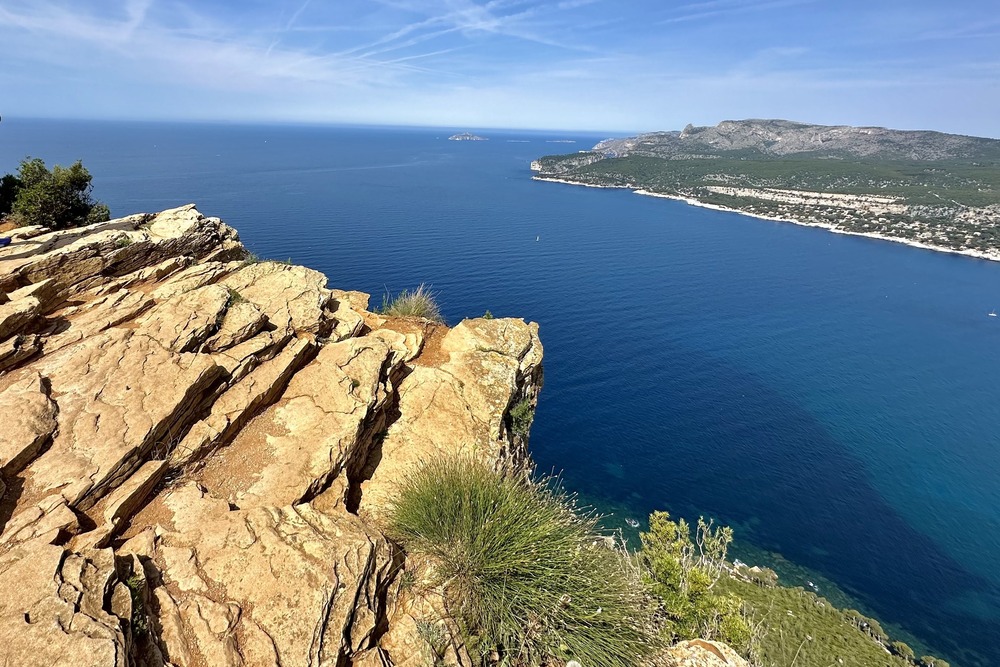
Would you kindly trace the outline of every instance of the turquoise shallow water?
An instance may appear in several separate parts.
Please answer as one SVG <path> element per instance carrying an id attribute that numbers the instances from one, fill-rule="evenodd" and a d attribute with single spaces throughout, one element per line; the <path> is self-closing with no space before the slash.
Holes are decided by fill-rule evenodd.
<path id="1" fill-rule="evenodd" d="M 658 507 L 689 517 L 704 512 L 736 525 L 740 539 L 780 554 L 831 580 L 884 620 L 904 628 L 957 666 L 1000 665 L 1000 422 L 1000 321 L 985 314 L 1000 304 L 1000 264 L 754 219 L 631 194 L 530 181 L 529 161 L 543 154 L 587 148 L 601 137 L 489 132 L 490 142 L 447 142 L 447 130 L 74 123 L 5 119 L 0 127 L 0 172 L 12 170 L 27 153 L 61 164 L 80 157 L 95 175 L 96 195 L 120 215 L 192 202 L 235 225 L 248 246 L 263 256 L 292 260 L 326 272 L 335 287 L 380 293 L 431 283 L 450 322 L 485 312 L 537 320 L 546 349 L 546 383 L 531 442 L 540 468 L 562 470 L 568 486 L 604 507 L 639 517 Z M 566 137 L 577 144 L 546 143 Z"/>

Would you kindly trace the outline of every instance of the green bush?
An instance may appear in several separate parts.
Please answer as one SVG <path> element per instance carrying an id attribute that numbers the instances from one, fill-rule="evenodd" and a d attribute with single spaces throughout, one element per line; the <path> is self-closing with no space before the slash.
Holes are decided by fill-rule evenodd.
<path id="1" fill-rule="evenodd" d="M 916 657 L 914 652 L 909 645 L 902 641 L 893 641 L 891 644 L 892 652 L 908 661 L 913 661 Z"/>
<path id="2" fill-rule="evenodd" d="M 941 659 L 930 656 L 922 656 L 919 661 L 919 664 L 923 667 L 950 667 L 949 663 Z"/>
<path id="3" fill-rule="evenodd" d="M 55 229 L 81 226 L 110 220 L 110 212 L 105 204 L 93 201 L 91 197 L 91 176 L 79 160 L 68 168 L 57 165 L 50 172 L 42 160 L 37 158 L 22 160 L 17 177 L 4 176 L 2 188 L 3 195 L 0 199 L 7 199 L 14 192 L 9 215 L 20 225 L 40 225 Z"/>
<path id="4" fill-rule="evenodd" d="M 667 512 L 654 512 L 650 517 L 650 530 L 640 534 L 642 545 L 641 558 L 646 567 L 649 589 L 662 601 L 663 631 L 669 641 L 699 638 L 723 641 L 745 656 L 750 652 L 753 639 L 752 628 L 744 614 L 742 601 L 734 595 L 717 593 L 713 590 L 724 570 L 726 553 L 732 540 L 732 530 L 727 527 L 715 527 L 700 517 L 693 542 L 690 528 L 684 520 L 672 521 Z"/>
<path id="5" fill-rule="evenodd" d="M 596 517 L 581 515 L 568 497 L 552 485 L 528 481 L 522 476 L 505 474 L 463 457 L 430 462 L 406 478 L 391 512 L 392 531 L 408 551 L 429 556 L 434 560 L 449 612 L 458 622 L 473 655 L 497 657 L 505 665 L 536 665 L 542 662 L 576 660 L 589 667 L 622 667 L 636 665 L 658 645 L 651 629 L 650 611 L 634 561 L 608 539 L 596 534 Z"/>
<path id="6" fill-rule="evenodd" d="M 516 435 L 525 438 L 529 435 L 531 426 L 534 418 L 534 409 L 529 399 L 523 399 L 513 406 L 510 411 L 511 431 Z"/>
<path id="7" fill-rule="evenodd" d="M 444 322 L 434 295 L 426 286 L 422 284 L 412 291 L 404 290 L 397 295 L 395 299 L 390 299 L 388 294 L 384 295 L 380 312 L 385 315 L 400 317 L 419 317 L 438 322 Z"/>

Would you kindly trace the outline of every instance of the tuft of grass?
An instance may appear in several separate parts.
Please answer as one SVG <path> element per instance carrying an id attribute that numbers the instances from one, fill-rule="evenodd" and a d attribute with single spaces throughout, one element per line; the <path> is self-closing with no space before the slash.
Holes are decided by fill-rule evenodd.
<path id="1" fill-rule="evenodd" d="M 471 651 L 502 665 L 534 665 L 574 659 L 587 667 L 633 667 L 657 647 L 651 612 L 635 562 L 615 541 L 596 533 L 597 517 L 579 513 L 572 500 L 555 485 L 497 471 L 471 459 L 458 457 L 434 460 L 406 476 L 390 514 L 392 531 L 408 551 L 433 558 L 449 613 L 456 619 Z"/>
<path id="2" fill-rule="evenodd" d="M 240 292 L 230 287 L 227 288 L 229 297 L 228 302 L 228 307 L 236 304 L 243 303 L 247 301 Z"/>
<path id="3" fill-rule="evenodd" d="M 482 318 L 483 319 L 491 320 L 494 319 L 494 315 L 492 314 L 490 310 L 486 310 Z"/>
<path id="4" fill-rule="evenodd" d="M 134 239 L 127 235 L 123 235 L 118 237 L 115 241 L 115 248 L 119 249 L 127 247 L 131 245 L 135 242 Z"/>
<path id="5" fill-rule="evenodd" d="M 443 322 L 443 318 L 433 293 L 423 283 L 414 290 L 403 290 L 394 299 L 390 299 L 388 294 L 384 295 L 380 313 L 391 316 L 402 317 L 415 317 L 424 318 L 436 322 Z"/>

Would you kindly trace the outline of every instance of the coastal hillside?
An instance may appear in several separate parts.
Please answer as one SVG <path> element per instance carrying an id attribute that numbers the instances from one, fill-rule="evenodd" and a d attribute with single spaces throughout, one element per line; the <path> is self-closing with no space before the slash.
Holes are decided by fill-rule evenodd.
<path id="1" fill-rule="evenodd" d="M 600 142 L 587 152 L 542 157 L 531 164 L 538 178 L 592 186 L 629 188 L 647 194 L 678 198 L 758 216 L 826 227 L 839 232 L 860 234 L 1000 260 L 1000 140 L 924 131 L 905 131 L 874 127 L 822 126 L 779 120 L 725 121 L 714 127 L 687 127 L 680 131 L 652 133 Z"/>

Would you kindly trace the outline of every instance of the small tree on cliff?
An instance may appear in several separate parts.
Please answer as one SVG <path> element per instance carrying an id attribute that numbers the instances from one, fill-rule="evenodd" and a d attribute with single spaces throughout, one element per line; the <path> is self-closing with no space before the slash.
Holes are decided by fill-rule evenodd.
<path id="1" fill-rule="evenodd" d="M 649 519 L 650 530 L 640 534 L 642 545 L 640 555 L 646 567 L 650 591 L 662 602 L 663 631 L 669 641 L 699 638 L 725 641 L 744 654 L 750 653 L 754 632 L 743 610 L 742 602 L 733 595 L 715 593 L 713 589 L 723 572 L 727 551 L 733 537 L 731 528 L 714 526 L 713 522 L 700 517 L 692 540 L 690 525 L 682 519 L 674 523 L 667 512 L 654 512 Z"/>
<path id="2" fill-rule="evenodd" d="M 79 160 L 67 168 L 56 165 L 50 172 L 43 160 L 35 158 L 22 161 L 17 177 L 4 177 L 5 188 L 16 191 L 11 208 L 11 216 L 19 225 L 40 225 L 55 229 L 75 227 L 108 220 L 110 216 L 109 208 L 104 204 L 91 199 L 91 175 Z"/>

